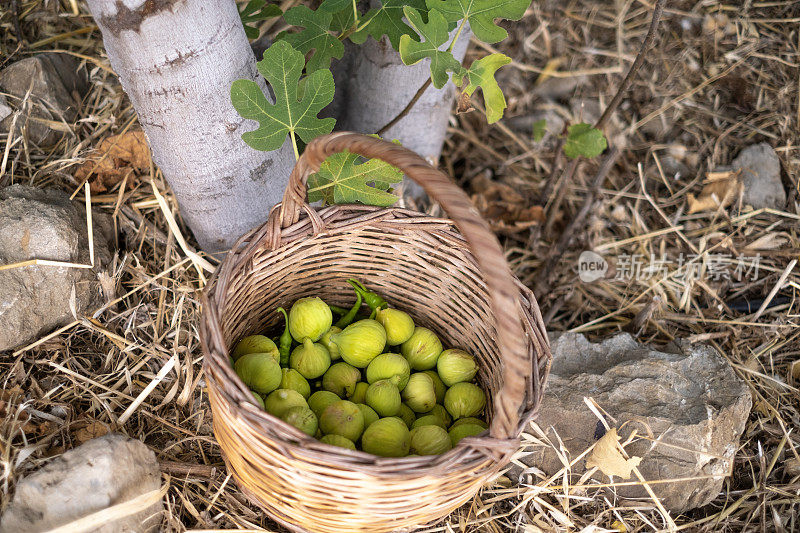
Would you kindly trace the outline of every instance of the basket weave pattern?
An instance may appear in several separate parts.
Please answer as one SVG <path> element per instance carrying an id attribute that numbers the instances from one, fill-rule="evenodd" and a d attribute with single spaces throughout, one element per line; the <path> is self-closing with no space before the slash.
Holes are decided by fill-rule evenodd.
<path id="1" fill-rule="evenodd" d="M 538 410 L 549 366 L 550 352 L 544 327 L 534 295 L 512 276 L 497 241 L 464 194 L 446 176 L 406 149 L 374 138 L 350 133 L 335 133 L 310 142 L 294 169 L 284 199 L 263 226 L 242 237 L 226 258 L 205 293 L 200 331 L 215 434 L 229 468 L 242 490 L 276 520 L 293 529 L 337 533 L 348 531 L 395 531 L 436 521 L 467 501 L 506 464 L 517 449 L 519 433 Z M 228 363 L 228 350 L 239 338 L 281 325 L 281 317 L 275 310 L 305 296 L 319 296 L 329 303 L 349 307 L 353 296 L 347 278 L 357 278 L 396 307 L 410 313 L 416 324 L 432 328 L 447 346 L 464 348 L 479 359 L 478 381 L 487 394 L 490 434 L 463 439 L 456 448 L 440 456 L 384 458 L 323 444 L 254 406 L 251 394 Z M 306 204 L 305 180 L 328 155 L 345 150 L 391 162 L 420 184 L 453 219 L 435 218 L 405 209 L 344 205 L 315 209 Z"/>

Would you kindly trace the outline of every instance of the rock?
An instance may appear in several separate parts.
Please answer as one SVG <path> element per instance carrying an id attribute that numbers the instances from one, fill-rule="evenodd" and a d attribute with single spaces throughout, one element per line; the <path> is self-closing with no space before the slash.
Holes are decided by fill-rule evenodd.
<path id="1" fill-rule="evenodd" d="M 113 225 L 107 215 L 93 211 L 95 269 L 46 266 L 36 265 L 0 270 L 0 352 L 22 345 L 73 319 L 70 304 L 73 287 L 75 294 L 75 311 L 79 315 L 102 305 L 104 300 L 98 277 L 111 258 L 110 244 L 113 237 L 110 233 Z M 65 193 L 53 190 L 41 190 L 30 186 L 13 185 L 0 190 L 0 264 L 10 264 L 32 259 L 41 259 L 86 264 L 90 263 L 85 211 L 83 206 L 70 200 Z"/>
<path id="2" fill-rule="evenodd" d="M 786 201 L 786 194 L 780 176 L 780 161 L 774 149 L 768 143 L 759 143 L 748 147 L 741 151 L 737 158 L 733 161 L 732 166 L 734 170 L 741 170 L 741 177 L 744 188 L 743 202 L 757 209 L 764 208 L 784 209 Z"/>
<path id="3" fill-rule="evenodd" d="M 88 75 L 77 59 L 67 54 L 55 53 L 47 53 L 17 61 L 0 71 L 0 88 L 10 96 L 10 103 L 16 108 L 21 107 L 28 91 L 30 90 L 29 102 L 23 107 L 23 115 L 17 122 L 15 131 L 20 132 L 25 126 L 30 140 L 37 145 L 46 146 L 56 144 L 66 130 L 53 123 L 71 122 L 76 119 L 81 99 L 88 89 Z M 0 122 L 0 132 L 5 133 L 9 131 L 13 116 L 6 116 Z"/>
<path id="4" fill-rule="evenodd" d="M 13 110 L 11 108 L 7 103 L 6 97 L 2 94 L 0 94 L 0 123 L 6 118 L 10 116 Z"/>
<path id="5" fill-rule="evenodd" d="M 14 496 L 0 522 L 0 533 L 35 533 L 63 526 L 88 515 L 160 488 L 161 482 L 160 470 L 154 454 L 143 443 L 120 434 L 109 434 L 91 440 L 72 450 L 68 451 L 17 483 Z M 116 519 L 90 531 L 96 533 L 155 532 L 160 527 L 164 501 L 159 499 L 156 503 L 136 513 Z"/>
<path id="6" fill-rule="evenodd" d="M 582 334 L 564 333 L 552 342 L 553 360 L 552 371 L 537 423 L 554 445 L 558 446 L 557 432 L 570 460 L 574 460 L 603 434 L 604 428 L 582 399 L 590 396 L 614 418 L 623 443 L 633 430 L 646 437 L 652 431 L 653 440 L 639 438 L 625 447 L 629 455 L 643 458 L 638 469 L 647 481 L 683 478 L 689 480 L 650 484 L 667 509 L 678 512 L 704 505 L 714 499 L 720 491 L 725 477 L 730 474 L 734 458 L 752 403 L 749 389 L 736 375 L 725 359 L 706 345 L 684 345 L 680 353 L 666 353 L 637 344 L 629 334 L 621 334 L 599 343 L 590 343 Z M 533 448 L 532 453 L 521 458 L 523 463 L 553 475 L 564 467 L 552 447 L 539 445 Z M 650 500 L 642 486 L 616 487 L 616 494 L 626 500 Z M 586 471 L 584 457 L 573 465 L 572 472 L 576 477 Z M 607 484 L 610 479 L 598 470 L 592 478 Z M 512 479 L 520 474 L 520 469 L 508 472 Z"/>

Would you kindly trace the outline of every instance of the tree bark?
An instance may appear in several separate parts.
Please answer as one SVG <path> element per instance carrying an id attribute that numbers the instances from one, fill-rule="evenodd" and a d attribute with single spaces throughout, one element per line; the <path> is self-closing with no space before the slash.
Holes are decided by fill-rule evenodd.
<path id="1" fill-rule="evenodd" d="M 233 81 L 241 78 L 255 80 L 264 90 L 266 83 L 256 70 L 255 61 L 233 0 L 88 0 L 88 5 L 103 35 L 104 44 L 112 65 L 133 105 L 149 141 L 154 160 L 158 164 L 177 198 L 182 216 L 204 250 L 214 253 L 228 249 L 241 234 L 265 220 L 272 205 L 280 200 L 294 161 L 291 147 L 288 142 L 277 152 L 259 152 L 247 146 L 241 138 L 243 132 L 255 128 L 255 122 L 241 118 L 230 103 L 230 88 Z"/>
<path id="2" fill-rule="evenodd" d="M 430 60 L 426 59 L 414 65 L 407 66 L 402 63 L 399 53 L 392 49 L 385 36 L 380 42 L 370 38 L 354 52 L 346 89 L 346 106 L 337 129 L 369 133 L 374 133 L 398 115 L 430 76 Z M 441 152 L 454 99 L 457 91 L 451 81 L 440 90 L 429 86 L 407 115 L 386 131 L 382 136 L 389 140 L 397 139 L 406 147 L 420 154 L 432 163 L 437 161 Z M 463 61 L 472 33 L 467 25 L 462 31 L 452 53 L 458 61 Z M 419 197 L 423 190 L 407 178 L 404 182 L 404 194 Z M 451 38 L 456 34 L 456 28 L 451 34 Z"/>

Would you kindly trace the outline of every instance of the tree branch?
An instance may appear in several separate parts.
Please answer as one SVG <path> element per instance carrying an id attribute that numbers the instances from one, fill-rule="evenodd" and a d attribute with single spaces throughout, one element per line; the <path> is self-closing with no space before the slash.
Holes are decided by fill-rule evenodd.
<path id="1" fill-rule="evenodd" d="M 415 94 L 410 101 L 400 113 L 388 123 L 382 127 L 376 132 L 378 135 L 382 135 L 393 126 L 406 116 L 431 84 L 433 80 L 429 77 Z"/>

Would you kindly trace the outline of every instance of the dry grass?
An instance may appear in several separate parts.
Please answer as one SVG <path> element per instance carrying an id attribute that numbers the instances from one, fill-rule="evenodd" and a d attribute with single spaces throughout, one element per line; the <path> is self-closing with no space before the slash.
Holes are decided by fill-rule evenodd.
<path id="1" fill-rule="evenodd" d="M 516 60 L 501 76 L 510 103 L 506 120 L 489 128 L 478 111 L 455 118 L 442 162 L 494 219 L 516 273 L 528 284 L 550 287 L 539 295 L 550 329 L 582 331 L 597 339 L 626 329 L 645 342 L 663 344 L 681 336 L 713 344 L 752 390 L 754 404 L 731 476 L 718 498 L 704 508 L 671 518 L 679 529 L 693 531 L 791 531 L 799 528 L 800 458 L 798 443 L 800 362 L 796 301 L 800 278 L 792 267 L 800 249 L 797 177 L 800 173 L 800 5 L 795 1 L 669 1 L 659 40 L 606 132 L 622 153 L 597 193 L 598 201 L 564 250 L 554 246 L 587 197 L 599 161 L 583 164 L 572 183 L 559 183 L 564 163 L 554 156 L 554 142 L 533 143 L 530 123 L 543 111 L 567 120 L 596 118 L 635 55 L 649 20 L 650 0 L 537 2 L 523 21 L 508 25 L 512 38 L 500 48 Z M 179 218 L 170 228 L 163 209 L 176 214 L 176 204 L 157 170 L 151 169 L 121 187 L 90 199 L 95 206 L 113 215 L 123 237 L 111 274 L 118 297 L 92 316 L 85 317 L 21 350 L 0 356 L 0 507 L 8 504 L 16 480 L 59 453 L 105 431 L 120 431 L 142 440 L 156 452 L 169 482 L 164 530 L 278 528 L 244 498 L 227 475 L 213 437 L 202 375 L 197 333 L 198 296 L 208 272 L 177 235 L 189 235 Z M 26 46 L 19 47 L 7 2 L 0 9 L 0 61 L 3 65 L 37 52 L 57 50 L 84 58 L 91 70 L 92 88 L 76 121 L 58 146 L 44 151 L 29 143 L 22 131 L 0 139 L 0 185 L 23 183 L 63 189 L 83 199 L 83 185 L 72 176 L 76 165 L 102 138 L 137 126 L 135 114 L 111 71 L 85 6 L 68 0 L 18 0 Z M 670 523 L 654 503 L 624 509 L 591 481 L 546 477 L 529 468 L 521 485 L 503 479 L 431 531 L 645 531 L 663 529 Z M 687 193 L 698 194 L 706 173 L 730 162 L 743 147 L 764 140 L 777 149 L 789 198 L 787 211 L 747 211 L 739 205 L 724 210 L 687 215 Z M 586 249 L 597 249 L 621 270 L 620 255 L 694 257 L 688 264 L 671 263 L 650 279 L 578 283 L 575 269 L 579 253 Z M 761 255 L 757 280 L 713 280 L 706 270 L 725 253 L 732 257 Z M 520 207 L 542 203 L 544 216 L 515 224 Z M 571 86 L 559 100 L 545 101 L 541 91 L 553 89 L 554 79 Z M 545 273 L 540 266 L 551 256 L 555 266 Z M 525 440 L 533 444 L 538 438 L 533 429 Z"/>

